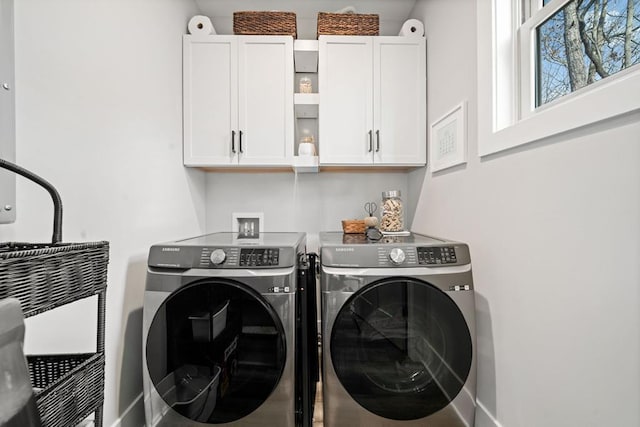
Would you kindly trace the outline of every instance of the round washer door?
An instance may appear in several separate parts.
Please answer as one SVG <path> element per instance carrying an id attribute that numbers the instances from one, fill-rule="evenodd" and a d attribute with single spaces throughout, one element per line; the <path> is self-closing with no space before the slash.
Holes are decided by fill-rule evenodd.
<path id="1" fill-rule="evenodd" d="M 267 301 L 251 288 L 236 281 L 215 279 L 207 279 L 184 287 L 171 294 L 160 307 L 155 315 L 148 332 L 145 353 L 150 377 L 157 392 L 171 409 L 190 420 L 211 424 L 228 423 L 241 419 L 255 410 L 268 398 L 280 381 L 286 360 L 285 332 L 278 315 Z"/>
<path id="2" fill-rule="evenodd" d="M 472 343 L 469 330 L 461 312 L 452 299 L 439 289 L 425 282 L 408 278 L 389 278 L 371 284 L 352 295 L 339 312 L 333 326 L 330 341 L 330 352 L 334 369 L 341 383 L 354 400 L 367 410 L 381 417 L 396 420 L 412 420 L 424 418 L 446 407 L 462 389 L 469 373 L 472 361 Z"/>

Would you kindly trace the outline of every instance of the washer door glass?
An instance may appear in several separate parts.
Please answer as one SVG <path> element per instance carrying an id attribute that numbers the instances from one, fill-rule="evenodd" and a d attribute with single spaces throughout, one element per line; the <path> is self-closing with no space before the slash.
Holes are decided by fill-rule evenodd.
<path id="1" fill-rule="evenodd" d="M 423 418 L 447 406 L 462 389 L 469 373 L 472 360 L 472 344 L 469 330 L 460 309 L 446 294 L 428 283 L 406 278 L 392 278 L 373 283 L 354 294 L 339 311 L 332 329 L 330 344 L 330 353 L 337 376 L 348 393 L 363 407 L 373 413 L 385 418 L 397 420 L 411 420 Z"/>
<path id="2" fill-rule="evenodd" d="M 282 324 L 273 308 L 261 295 L 241 283 L 223 280 L 207 280 L 184 287 L 170 295 L 155 315 L 149 330 L 146 345 L 146 356 L 150 377 L 158 393 L 170 408 L 187 418 L 203 423 L 228 423 L 242 418 L 254 411 L 267 399 L 279 382 L 286 360 L 285 338 Z"/>

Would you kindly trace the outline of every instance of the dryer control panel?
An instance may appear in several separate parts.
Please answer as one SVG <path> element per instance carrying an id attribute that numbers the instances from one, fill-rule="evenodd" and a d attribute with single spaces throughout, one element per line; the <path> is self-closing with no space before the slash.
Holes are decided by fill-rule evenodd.
<path id="1" fill-rule="evenodd" d="M 458 266 L 470 264 L 470 254 L 468 245 L 460 242 L 444 240 L 414 233 L 404 236 L 395 236 L 387 235 L 379 240 L 372 240 L 363 235 L 350 235 L 337 232 L 320 232 L 321 264 L 326 267 L 347 268 L 410 268 L 423 267 L 434 268 Z"/>

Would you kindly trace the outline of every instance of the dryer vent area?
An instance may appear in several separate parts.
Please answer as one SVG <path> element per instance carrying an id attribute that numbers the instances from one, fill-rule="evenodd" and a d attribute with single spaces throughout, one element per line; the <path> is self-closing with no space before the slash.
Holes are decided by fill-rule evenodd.
<path id="1" fill-rule="evenodd" d="M 233 422 L 252 412 L 264 402 L 279 382 L 286 360 L 286 352 L 282 325 L 273 309 L 249 290 L 231 283 L 216 283 L 214 288 L 211 283 L 205 282 L 186 287 L 175 293 L 165 301 L 157 312 L 149 330 L 146 351 L 150 378 L 158 392 L 167 405 L 180 414 L 194 421 L 216 424 Z"/>

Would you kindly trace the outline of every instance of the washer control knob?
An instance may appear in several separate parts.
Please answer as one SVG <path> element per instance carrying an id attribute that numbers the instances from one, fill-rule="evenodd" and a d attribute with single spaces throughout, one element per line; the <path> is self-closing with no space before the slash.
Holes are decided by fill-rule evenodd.
<path id="1" fill-rule="evenodd" d="M 224 262 L 226 258 L 226 254 L 223 249 L 216 249 L 211 253 L 210 258 L 211 262 L 215 265 L 219 265 L 223 263 Z"/>
<path id="2" fill-rule="evenodd" d="M 399 265 L 403 263 L 404 262 L 406 257 L 405 253 L 402 249 L 398 248 L 392 248 L 388 255 L 389 260 L 395 265 Z"/>

